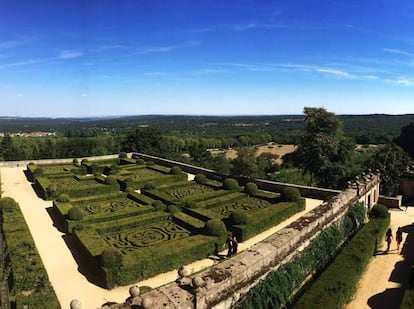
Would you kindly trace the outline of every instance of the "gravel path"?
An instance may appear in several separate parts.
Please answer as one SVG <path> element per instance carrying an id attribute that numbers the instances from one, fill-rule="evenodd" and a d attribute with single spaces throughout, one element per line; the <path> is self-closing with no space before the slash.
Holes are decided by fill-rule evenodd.
<path id="1" fill-rule="evenodd" d="M 52 202 L 43 200 L 37 197 L 30 182 L 28 182 L 24 174 L 25 166 L 15 167 L 1 167 L 2 197 L 11 197 L 18 202 L 31 232 L 51 282 L 62 308 L 68 308 L 71 300 L 76 299 L 81 300 L 82 308 L 91 309 L 100 307 L 107 302 L 123 302 L 129 295 L 129 286 L 120 287 L 110 290 L 103 289 L 93 284 L 93 276 L 90 269 L 83 269 L 77 265 L 81 258 L 75 252 L 71 252 L 68 246 L 72 244 L 70 236 L 63 233 L 55 226 L 51 216 L 52 210 Z M 307 199 L 306 210 L 295 215 L 281 224 L 246 241 L 239 244 L 239 252 L 264 239 L 319 205 L 322 201 Z M 177 279 L 177 271 L 174 270 L 138 283 L 139 286 L 149 286 L 155 288 Z M 218 262 L 211 259 L 203 259 L 186 266 L 187 270 L 191 273 L 200 271 Z"/>
<path id="2" fill-rule="evenodd" d="M 390 226 L 393 232 L 393 241 L 391 245 L 391 249 L 387 254 L 385 251 L 386 246 L 385 241 L 380 245 L 376 253 L 370 262 L 359 283 L 353 299 L 344 309 L 362 309 L 366 308 L 381 309 L 390 309 L 399 308 L 402 301 L 404 290 L 410 275 L 411 267 L 414 263 L 414 207 L 408 207 L 406 212 L 404 206 L 403 210 L 395 209 L 390 210 L 391 214 L 391 222 Z M 403 241 L 398 252 L 397 245 L 395 241 L 395 233 L 398 227 L 402 227 L 403 233 Z"/>

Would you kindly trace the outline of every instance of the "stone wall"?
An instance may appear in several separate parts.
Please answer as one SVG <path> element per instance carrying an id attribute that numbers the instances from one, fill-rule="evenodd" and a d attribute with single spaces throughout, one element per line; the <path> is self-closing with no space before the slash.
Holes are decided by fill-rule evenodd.
<path id="1" fill-rule="evenodd" d="M 312 198 L 322 200 L 326 200 L 342 192 L 338 190 L 324 189 L 312 187 L 295 185 L 291 184 L 269 181 L 244 177 L 240 176 L 241 177 L 235 177 L 242 186 L 248 182 L 255 182 L 259 189 L 274 192 L 281 192 L 286 187 L 294 187 L 298 189 L 303 197 Z M 145 160 L 150 160 L 158 164 L 170 167 L 175 166 L 179 166 L 185 173 L 196 174 L 201 173 L 212 179 L 222 180 L 230 176 L 219 174 L 213 170 L 207 169 L 176 161 L 161 158 L 140 153 L 135 153 L 131 155 L 134 158 L 141 158 Z"/>
<path id="2" fill-rule="evenodd" d="M 389 208 L 400 208 L 402 204 L 402 195 L 399 195 L 395 197 L 389 197 L 380 195 L 379 198 L 378 203 L 386 206 Z"/>
<path id="3" fill-rule="evenodd" d="M 73 162 L 73 158 L 66 158 L 64 159 L 48 159 L 36 160 L 14 161 L 0 161 L 0 167 L 8 167 L 25 166 L 30 163 L 32 162 L 36 164 L 52 164 L 69 163 Z M 98 160 L 102 160 L 115 159 L 119 157 L 119 154 L 115 154 L 111 155 L 98 156 L 88 157 L 83 157 L 75 158 L 80 161 L 83 159 L 87 159 L 91 161 Z M 130 157 L 133 154 L 129 154 Z"/>
<path id="4" fill-rule="evenodd" d="M 403 196 L 404 202 L 404 203 L 411 204 L 411 206 L 414 202 L 414 171 L 410 171 L 403 174 L 402 178 L 400 180 L 400 191 Z"/>

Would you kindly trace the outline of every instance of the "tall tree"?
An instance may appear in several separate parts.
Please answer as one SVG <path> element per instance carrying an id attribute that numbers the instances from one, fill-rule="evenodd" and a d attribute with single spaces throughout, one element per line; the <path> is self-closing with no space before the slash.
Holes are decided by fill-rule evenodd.
<path id="1" fill-rule="evenodd" d="M 256 156 L 255 156 L 257 149 L 249 148 L 240 148 L 237 152 L 237 157 L 231 161 L 231 174 L 236 175 L 241 175 L 253 177 L 257 177 L 258 168 L 256 160 Z"/>
<path id="2" fill-rule="evenodd" d="M 379 170 L 381 179 L 380 190 L 383 195 L 390 196 L 397 194 L 401 176 L 407 169 L 412 159 L 409 156 L 402 148 L 395 144 L 391 143 L 377 149 L 377 150 L 371 158 L 369 165 L 371 168 Z"/>
<path id="3" fill-rule="evenodd" d="M 138 127 L 134 129 L 130 130 L 121 145 L 123 151 L 128 152 L 134 152 L 132 151 L 140 152 L 148 154 L 158 155 L 160 151 L 160 145 L 162 137 L 161 133 L 157 130 L 153 128 L 149 127 Z"/>
<path id="4" fill-rule="evenodd" d="M 401 131 L 400 135 L 396 138 L 396 144 L 398 145 L 405 151 L 413 158 L 414 158 L 414 123 L 412 123 L 402 128 Z"/>
<path id="5" fill-rule="evenodd" d="M 339 183 L 333 182 L 332 172 L 341 179 L 345 173 L 343 165 L 351 156 L 355 147 L 354 141 L 344 135 L 341 121 L 337 119 L 334 113 L 328 111 L 324 108 L 318 108 L 304 107 L 305 121 L 305 132 L 293 155 L 289 156 L 294 160 L 294 164 L 302 169 L 304 173 L 310 172 L 311 178 L 311 185 L 315 180 L 317 185 L 325 187 L 336 187 Z"/>

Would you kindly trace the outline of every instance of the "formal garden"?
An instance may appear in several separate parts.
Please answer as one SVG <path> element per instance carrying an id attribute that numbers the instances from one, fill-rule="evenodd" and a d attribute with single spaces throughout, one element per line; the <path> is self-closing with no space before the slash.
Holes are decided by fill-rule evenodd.
<path id="1" fill-rule="evenodd" d="M 75 160 L 70 164 L 41 165 L 30 163 L 27 167 L 27 176 L 34 184 L 34 189 L 41 198 L 53 201 L 55 220 L 66 232 L 73 235 L 83 256 L 87 257 L 88 262 L 101 269 L 102 285 L 107 288 L 130 284 L 179 267 L 222 251 L 226 236 L 233 233 L 240 241 L 244 241 L 277 224 L 299 211 L 304 210 L 305 202 L 298 190 L 290 188 L 282 192 L 261 192 L 254 183 L 248 183 L 242 186 L 233 178 L 211 180 L 201 173 L 196 175 L 190 182 L 179 166 L 167 167 L 139 159 L 132 159 L 120 154 L 120 159 L 101 161 Z"/>

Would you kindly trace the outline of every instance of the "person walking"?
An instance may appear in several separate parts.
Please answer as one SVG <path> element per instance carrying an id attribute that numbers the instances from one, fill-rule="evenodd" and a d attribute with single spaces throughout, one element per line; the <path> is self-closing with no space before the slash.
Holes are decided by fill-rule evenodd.
<path id="1" fill-rule="evenodd" d="M 397 232 L 396 230 L 396 234 L 397 250 L 401 249 L 400 248 L 400 245 L 402 241 L 402 231 L 401 227 L 398 227 Z"/>
<path id="2" fill-rule="evenodd" d="M 238 243 L 237 239 L 235 235 L 232 236 L 233 246 L 233 250 L 232 254 L 234 255 L 237 254 L 238 248 Z"/>
<path id="3" fill-rule="evenodd" d="M 234 249 L 234 245 L 233 240 L 231 236 L 232 235 L 229 235 L 226 242 L 228 250 L 227 255 L 227 257 L 231 257 L 231 256 L 233 253 Z"/>
<path id="4" fill-rule="evenodd" d="M 389 229 L 387 230 L 385 239 L 387 243 L 387 248 L 386 252 L 388 253 L 389 249 L 390 251 L 390 247 L 392 240 L 393 236 L 392 238 L 392 232 L 391 228 L 387 228 Z"/>

